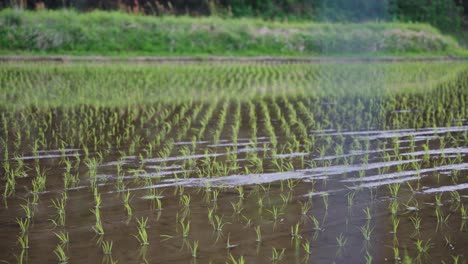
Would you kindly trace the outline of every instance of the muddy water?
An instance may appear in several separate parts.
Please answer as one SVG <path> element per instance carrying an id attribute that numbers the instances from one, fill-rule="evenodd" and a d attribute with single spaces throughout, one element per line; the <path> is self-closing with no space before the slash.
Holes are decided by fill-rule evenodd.
<path id="1" fill-rule="evenodd" d="M 268 132 L 264 115 L 257 114 L 255 132 L 246 105 L 242 106 L 237 138 L 233 140 L 234 111 L 229 111 L 219 139 L 213 137 L 220 118 L 217 111 L 209 120 L 207 128 L 200 136 L 196 136 L 207 107 L 203 106 L 198 116 L 187 114 L 193 119 L 188 130 L 178 116 L 168 115 L 164 120 L 172 127 L 149 123 L 160 118 L 156 113 L 132 119 L 122 113 L 121 121 L 109 126 L 92 123 L 84 140 L 75 139 L 81 135 L 67 132 L 58 109 L 52 117 L 46 114 L 35 116 L 52 124 L 46 127 L 40 121 L 17 133 L 15 127 L 23 127 L 27 120 L 5 118 L 11 130 L 2 130 L 2 137 L 7 143 L 3 163 L 21 169 L 16 176 L 15 193 L 3 199 L 0 211 L 0 260 L 9 263 L 59 263 L 54 251 L 61 242 L 53 233 L 68 232 L 70 242 L 62 246 L 71 263 L 225 263 L 243 256 L 246 263 L 362 263 L 370 260 L 374 263 L 394 262 L 451 263 L 458 257 L 461 262 L 466 261 L 467 219 L 463 219 L 461 207 L 468 208 L 468 163 L 467 124 L 459 123 L 448 126 L 400 127 L 379 128 L 376 124 L 343 128 L 341 123 L 333 123 L 330 116 L 318 118 L 315 124 L 328 123 L 315 130 L 302 113 L 297 116 L 305 124 L 308 141 L 300 137 L 304 133 L 289 119 L 292 131 L 288 132 L 272 110 L 271 121 L 276 136 Z M 16 220 L 27 219 L 24 207 L 31 209 L 32 215 L 28 231 L 29 247 L 22 250 L 17 237 L 24 237 Z M 53 221 L 57 219 L 57 210 L 53 205 L 53 199 L 60 199 L 65 192 L 67 196 L 65 210 L 65 226 L 54 226 Z M 95 191 L 103 199 L 99 210 L 105 234 L 99 236 L 94 230 Z M 149 245 L 141 245 L 137 239 L 137 219 L 148 218 L 146 227 Z M 78 175 L 79 182 L 64 186 L 65 160 L 72 163 L 71 174 Z M 36 166 L 46 175 L 45 189 L 35 193 L 32 183 L 37 177 Z M 32 151 L 32 145 L 43 132 L 47 141 L 38 149 Z M 113 241 L 112 254 L 103 254 L 102 241 Z M 122 197 L 130 192 L 131 215 L 125 208 Z M 279 260 L 273 259 L 273 249 L 285 252 Z M 181 222 L 190 225 L 188 236 L 183 235 Z M 108 134 L 113 140 L 94 140 L 102 133 Z M 224 226 L 217 231 L 216 216 L 223 220 Z M 94 176 L 89 160 L 98 160 Z M 198 241 L 197 256 L 193 258 L 191 248 Z M 420 219 L 420 228 L 416 229 L 411 219 Z M 87 112 L 82 110 L 75 118 L 86 118 Z M 255 227 L 260 227 L 261 238 L 258 242 Z M 154 135 L 164 135 L 164 140 L 156 141 Z M 418 239 L 427 249 L 418 250 Z M 399 187 L 399 191 L 394 196 L 390 189 Z M 297 236 L 290 232 L 298 224 Z M 306 243 L 310 243 L 310 253 L 304 250 Z M 2 179 L 2 194 L 7 189 Z M 183 204 L 183 199 L 191 199 L 188 205 Z M 370 231 L 368 239 L 364 235 L 366 229 Z"/>

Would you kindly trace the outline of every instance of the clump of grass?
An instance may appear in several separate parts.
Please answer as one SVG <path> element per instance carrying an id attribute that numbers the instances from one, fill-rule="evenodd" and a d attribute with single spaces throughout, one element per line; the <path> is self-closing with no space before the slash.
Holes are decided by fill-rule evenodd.
<path id="1" fill-rule="evenodd" d="M 425 242 L 422 240 L 418 239 L 415 243 L 417 249 L 419 253 L 428 253 L 428 252 L 432 246 L 431 242 L 430 244 L 430 239 Z"/>
<path id="2" fill-rule="evenodd" d="M 372 218 L 372 214 L 369 207 L 365 207 L 367 208 L 363 209 L 363 211 L 365 214 L 365 219 L 367 220 L 371 220 Z"/>
<path id="3" fill-rule="evenodd" d="M 277 221 L 282 214 L 276 206 L 272 206 L 274 207 L 270 210 L 267 210 L 272 216 L 275 221 Z"/>
<path id="4" fill-rule="evenodd" d="M 306 242 L 303 243 L 302 246 L 304 250 L 308 255 L 312 254 L 312 251 L 310 243 L 307 239 Z"/>
<path id="5" fill-rule="evenodd" d="M 26 235 L 29 229 L 30 223 L 30 222 L 29 218 L 16 218 L 16 222 L 19 226 L 21 230 L 20 234 L 22 235 Z"/>
<path id="6" fill-rule="evenodd" d="M 127 191 L 127 192 L 123 194 L 123 201 L 125 210 L 127 214 L 127 216 L 132 216 L 133 213 L 130 204 L 131 197 L 130 196 L 130 191 Z"/>
<path id="7" fill-rule="evenodd" d="M 51 219 L 51 220 L 55 227 L 56 226 L 61 226 L 61 227 L 65 226 L 66 218 L 66 212 L 65 208 L 67 199 L 68 199 L 66 193 L 63 193 L 61 199 L 53 199 L 52 202 L 52 208 L 53 206 L 56 210 L 56 215 L 55 219 Z"/>
<path id="8" fill-rule="evenodd" d="M 99 235 L 104 235 L 104 230 L 103 226 L 100 212 L 100 208 L 99 207 L 95 207 L 95 209 L 91 209 L 91 211 L 95 216 L 96 221 L 94 226 L 91 228 Z"/>
<path id="9" fill-rule="evenodd" d="M 373 227 L 372 229 L 369 225 L 364 225 L 359 228 L 365 240 L 369 241 L 371 239 L 371 235 L 373 231 Z"/>
<path id="10" fill-rule="evenodd" d="M 345 247 L 347 243 L 347 239 L 341 232 L 340 236 L 336 237 L 336 241 L 337 241 L 339 247 L 342 248 L 340 247 Z"/>
<path id="11" fill-rule="evenodd" d="M 422 218 L 418 216 L 413 216 L 409 218 L 412 223 L 414 228 L 416 232 L 420 232 L 419 231 L 421 227 L 421 224 Z"/>
<path id="12" fill-rule="evenodd" d="M 182 236 L 185 238 L 187 238 L 189 234 L 190 228 L 190 221 L 186 222 L 188 223 L 183 223 L 185 222 L 181 220 L 180 222 L 179 222 L 182 229 Z"/>
<path id="13" fill-rule="evenodd" d="M 68 263 L 69 259 L 69 258 L 66 253 L 64 249 L 64 246 L 60 244 L 59 246 L 58 244 L 54 251 L 54 254 L 57 256 L 59 263 L 63 264 Z"/>
<path id="14" fill-rule="evenodd" d="M 261 242 L 262 240 L 261 232 L 261 228 L 260 226 L 256 226 L 255 228 L 256 236 L 256 242 Z"/>
<path id="15" fill-rule="evenodd" d="M 112 253 L 113 241 L 103 241 L 101 245 L 103 253 L 103 254 L 107 255 L 111 255 Z"/>
<path id="16" fill-rule="evenodd" d="M 388 185 L 388 188 L 390 192 L 392 198 L 396 199 L 398 196 L 398 195 L 401 185 L 400 183 L 396 183 Z"/>
<path id="17" fill-rule="evenodd" d="M 69 236 L 68 232 L 61 231 L 58 233 L 54 233 L 59 240 L 60 242 L 60 244 L 65 244 L 69 243 L 70 239 L 69 241 Z"/>
<path id="18" fill-rule="evenodd" d="M 22 235 L 18 236 L 17 240 L 19 244 L 22 249 L 28 249 L 29 247 L 29 238 L 28 234 L 20 234 Z"/>
<path id="19" fill-rule="evenodd" d="M 198 243 L 198 241 L 194 241 L 193 243 L 194 244 L 190 246 L 191 251 L 192 255 L 193 258 L 197 258 L 198 248 L 199 241 Z"/>
<path id="20" fill-rule="evenodd" d="M 138 224 L 137 228 L 138 232 L 137 235 L 134 235 L 140 244 L 141 245 L 146 246 L 144 245 L 149 245 L 147 230 L 147 224 L 148 218 L 144 218 L 142 217 L 141 219 L 137 219 L 137 224 Z"/>
<path id="21" fill-rule="evenodd" d="M 466 206 L 462 205 L 460 209 L 461 217 L 463 220 L 467 220 L 468 218 L 468 209 L 464 207 Z"/>
<path id="22" fill-rule="evenodd" d="M 217 215 L 214 216 L 214 221 L 212 223 L 213 229 L 218 232 L 222 232 L 223 228 L 226 224 L 229 224 L 229 222 L 224 222 L 222 216 L 220 217 Z"/>
<path id="23" fill-rule="evenodd" d="M 284 257 L 285 250 L 284 248 L 280 250 L 277 249 L 273 247 L 272 250 L 272 255 L 271 260 L 275 262 L 281 261 Z"/>
<path id="24" fill-rule="evenodd" d="M 231 263 L 232 264 L 245 264 L 245 261 L 243 256 L 240 256 L 240 257 L 236 259 L 231 253 L 229 256 L 229 260 Z"/>
<path id="25" fill-rule="evenodd" d="M 300 223 L 297 223 L 295 226 L 291 226 L 291 237 L 294 239 L 301 239 L 302 237 L 299 232 L 300 228 Z"/>

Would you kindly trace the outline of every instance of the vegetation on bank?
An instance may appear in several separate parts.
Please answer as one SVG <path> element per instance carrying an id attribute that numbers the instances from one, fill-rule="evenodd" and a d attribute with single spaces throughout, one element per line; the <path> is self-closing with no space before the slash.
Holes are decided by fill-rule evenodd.
<path id="1" fill-rule="evenodd" d="M 295 20 L 347 22 L 380 21 L 392 21 L 419 22 L 431 24 L 444 32 L 449 32 L 453 33 L 462 29 L 463 23 L 463 16 L 468 17 L 468 1 L 456 0 L 351 0 L 262 0 L 179 0 L 95 0 L 91 1 L 75 0 L 64 0 L 60 1 L 54 0 L 10 0 L 0 4 L 0 8 L 10 7 L 33 10 L 48 9 L 73 9 L 81 11 L 100 10 L 120 10 L 125 12 L 136 13 L 154 16 L 173 15 L 244 17 L 257 17 L 265 19 Z"/>
<path id="2" fill-rule="evenodd" d="M 459 55 L 464 53 L 453 38 L 443 35 L 433 27 L 423 24 L 388 23 L 372 22 L 353 24 L 302 22 L 291 22 L 287 23 L 271 22 L 255 19 L 225 19 L 217 17 L 205 17 L 201 18 L 164 16 L 156 17 L 134 15 L 117 12 L 96 11 L 88 13 L 78 13 L 70 10 L 48 11 L 22 11 L 7 9 L 0 11 L 0 54 L 32 54 L 123 55 L 127 54 L 160 56 L 227 55 L 323 56 L 344 55 L 376 55 L 380 54 L 395 55 L 416 54 Z"/>

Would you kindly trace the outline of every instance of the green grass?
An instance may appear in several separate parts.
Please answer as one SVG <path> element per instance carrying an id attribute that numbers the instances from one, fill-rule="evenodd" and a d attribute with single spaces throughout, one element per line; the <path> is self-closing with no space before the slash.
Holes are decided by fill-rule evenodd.
<path id="1" fill-rule="evenodd" d="M 441 35 L 439 31 L 429 25 L 421 24 L 389 23 L 373 22 L 358 24 L 323 23 L 305 22 L 289 22 L 285 23 L 264 21 L 257 19 L 225 19 L 217 17 L 209 17 L 201 18 L 164 16 L 158 17 L 124 14 L 126 13 L 94 11 L 89 13 L 78 13 L 70 10 L 30 12 L 6 9 L 0 12 L 0 54 L 33 54 L 37 55 L 58 54 L 91 55 L 109 55 L 123 57 L 139 55 L 164 56 L 253 56 L 263 55 L 280 56 L 325 56 L 416 55 L 467 55 L 451 37 Z"/>

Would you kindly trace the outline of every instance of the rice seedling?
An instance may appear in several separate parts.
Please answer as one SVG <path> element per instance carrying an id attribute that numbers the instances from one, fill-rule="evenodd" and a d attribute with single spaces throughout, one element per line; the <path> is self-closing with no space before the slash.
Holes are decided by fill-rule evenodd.
<path id="1" fill-rule="evenodd" d="M 92 228 L 96 233 L 97 234 L 101 236 L 105 234 L 104 230 L 101 220 L 97 221 L 96 221 L 95 225 Z"/>
<path id="2" fill-rule="evenodd" d="M 460 260 L 460 255 L 453 256 L 452 254 L 451 258 L 452 256 L 453 262 L 454 264 L 458 264 Z"/>
<path id="3" fill-rule="evenodd" d="M 302 237 L 299 233 L 300 228 L 300 224 L 298 222 L 295 226 L 291 226 L 291 235 L 292 239 L 301 239 Z"/>
<path id="4" fill-rule="evenodd" d="M 328 210 L 329 203 L 328 202 L 328 195 L 327 193 L 322 195 L 323 201 L 325 208 L 325 210 Z"/>
<path id="5" fill-rule="evenodd" d="M 238 197 L 241 199 L 245 199 L 244 198 L 245 195 L 244 190 L 242 186 L 239 186 L 234 189 L 236 189 L 238 193 Z"/>
<path id="6" fill-rule="evenodd" d="M 69 258 L 66 253 L 63 245 L 60 244 L 55 248 L 54 253 L 58 259 L 59 263 L 63 264 L 68 263 L 69 259 Z"/>
<path id="7" fill-rule="evenodd" d="M 430 244 L 430 239 L 429 239 L 425 242 L 422 240 L 418 239 L 415 243 L 417 249 L 419 253 L 428 253 L 428 252 L 432 246 L 431 242 Z"/>
<path id="8" fill-rule="evenodd" d="M 103 235 L 104 233 L 104 229 L 102 223 L 100 211 L 99 207 L 95 207 L 95 209 L 91 209 L 91 211 L 95 216 L 96 221 L 94 226 L 91 228 L 99 235 Z"/>
<path id="9" fill-rule="evenodd" d="M 38 169 L 37 174 L 37 176 L 31 181 L 32 187 L 32 192 L 36 194 L 39 193 L 44 192 L 46 187 L 46 178 L 47 180 L 45 173 L 47 172 L 43 171 L 41 173 Z"/>
<path id="10" fill-rule="evenodd" d="M 319 222 L 315 216 L 311 216 L 311 219 L 313 223 L 314 227 L 314 229 L 320 231 L 322 230 L 320 222 Z"/>
<path id="11" fill-rule="evenodd" d="M 241 213 L 244 209 L 243 205 L 242 200 L 240 200 L 236 203 L 231 202 L 231 205 L 233 209 L 235 215 L 236 214 L 241 214 Z"/>
<path id="12" fill-rule="evenodd" d="M 340 248 L 343 247 L 345 247 L 347 243 L 347 239 L 342 233 L 337 237 L 336 238 L 337 243 Z"/>
<path id="13" fill-rule="evenodd" d="M 284 257 L 285 250 L 284 248 L 280 250 L 277 249 L 273 247 L 272 250 L 272 255 L 271 260 L 275 262 L 281 261 Z"/>
<path id="14" fill-rule="evenodd" d="M 61 231 L 58 233 L 54 233 L 57 238 L 59 239 L 60 243 L 61 244 L 65 244 L 69 243 L 70 239 L 69 241 L 69 236 L 68 232 Z"/>
<path id="15" fill-rule="evenodd" d="M 301 208 L 301 214 L 303 215 L 307 215 L 307 213 L 311 210 L 312 206 L 312 203 L 309 201 L 308 201 L 304 203 L 300 202 Z"/>
<path id="16" fill-rule="evenodd" d="M 127 191 L 127 192 L 123 194 L 123 201 L 125 210 L 127 214 L 127 216 L 132 216 L 132 207 L 130 205 L 130 201 L 132 198 L 130 196 L 130 191 Z"/>
<path id="17" fill-rule="evenodd" d="M 397 200 L 393 200 L 389 205 L 389 209 L 392 215 L 392 216 L 396 216 L 399 210 L 399 204 Z"/>
<path id="18" fill-rule="evenodd" d="M 312 251 L 310 243 L 307 239 L 306 242 L 303 243 L 302 246 L 305 252 L 309 255 L 313 254 L 312 253 Z"/>
<path id="19" fill-rule="evenodd" d="M 226 244 L 226 249 L 228 249 L 228 250 L 238 246 L 237 244 L 231 244 L 230 239 L 230 233 L 228 233 Z"/>
<path id="20" fill-rule="evenodd" d="M 29 218 L 16 218 L 16 222 L 19 226 L 21 231 L 20 232 L 21 235 L 23 235 L 27 234 L 28 230 L 29 230 L 30 222 Z"/>
<path id="21" fill-rule="evenodd" d="M 138 231 L 137 235 L 134 235 L 134 236 L 142 246 L 150 245 L 149 244 L 147 230 L 147 224 L 148 218 L 144 218 L 142 217 L 141 219 L 137 219 L 137 231 Z"/>
<path id="22" fill-rule="evenodd" d="M 397 231 L 400 221 L 400 219 L 395 217 L 392 217 L 392 233 L 395 234 L 397 233 Z"/>
<path id="23" fill-rule="evenodd" d="M 212 201 L 215 203 L 218 201 L 219 191 L 220 190 L 214 190 L 212 193 Z"/>
<path id="24" fill-rule="evenodd" d="M 372 215 L 371 211 L 369 207 L 365 207 L 367 208 L 363 209 L 363 211 L 365 214 L 365 218 L 366 220 L 370 220 L 372 219 Z"/>
<path id="25" fill-rule="evenodd" d="M 26 205 L 22 204 L 20 205 L 23 210 L 24 213 L 26 218 L 28 219 L 32 219 L 34 215 L 34 212 L 32 207 L 29 201 L 30 200 L 27 200 L 27 204 Z"/>
<path id="26" fill-rule="evenodd" d="M 274 207 L 270 210 L 267 210 L 272 216 L 275 222 L 276 221 L 277 221 L 282 214 L 278 209 L 276 206 L 272 206 Z"/>
<path id="27" fill-rule="evenodd" d="M 457 192 L 459 191 L 452 191 L 450 192 L 451 196 L 451 200 L 455 203 L 457 203 L 461 202 L 461 197 L 459 193 Z"/>
<path id="28" fill-rule="evenodd" d="M 103 254 L 107 255 L 111 255 L 112 253 L 113 241 L 103 241 L 101 244 Z"/>
<path id="29" fill-rule="evenodd" d="M 394 246 L 393 249 L 394 256 L 394 260 L 399 262 L 401 261 L 399 248 L 396 246 Z"/>
<path id="30" fill-rule="evenodd" d="M 261 242 L 262 240 L 261 232 L 261 228 L 260 226 L 256 226 L 255 228 L 256 236 L 256 242 Z"/>
<path id="31" fill-rule="evenodd" d="M 21 235 L 17 237 L 18 244 L 19 244 L 22 249 L 28 249 L 29 247 L 29 238 L 28 234 L 21 234 Z"/>
<path id="32" fill-rule="evenodd" d="M 193 258 L 197 258 L 198 246 L 199 242 L 198 241 L 194 241 L 193 243 L 194 244 L 190 246 L 191 253 Z"/>
<path id="33" fill-rule="evenodd" d="M 409 218 L 411 222 L 412 223 L 415 230 L 415 231 L 419 232 L 420 228 L 421 228 L 421 224 L 422 218 L 418 216 L 413 216 Z"/>
<path id="34" fill-rule="evenodd" d="M 369 252 L 366 252 L 365 259 L 366 264 L 371 264 L 373 261 L 373 259 L 372 254 L 371 256 Z"/>
<path id="35" fill-rule="evenodd" d="M 212 226 L 214 230 L 218 232 L 222 232 L 223 227 L 227 224 L 231 224 L 228 222 L 224 222 L 223 220 L 223 216 L 220 217 L 217 215 L 214 216 L 214 221 L 212 222 Z"/>
<path id="36" fill-rule="evenodd" d="M 182 236 L 185 238 L 187 238 L 189 234 L 190 228 L 190 221 L 189 221 L 186 223 L 185 224 L 182 220 L 179 222 L 182 229 Z"/>
<path id="37" fill-rule="evenodd" d="M 435 214 L 437 221 L 438 224 L 445 224 L 447 223 L 450 216 L 450 214 L 449 213 L 446 217 L 444 213 L 440 208 L 441 207 L 436 207 L 435 212 Z"/>
<path id="38" fill-rule="evenodd" d="M 52 208 L 53 206 L 56 210 L 56 215 L 55 219 L 51 219 L 51 220 L 55 227 L 60 226 L 62 227 L 65 226 L 66 218 L 66 213 L 65 209 L 67 198 L 63 193 L 61 199 L 53 199 L 52 202 Z"/>
<path id="39" fill-rule="evenodd" d="M 94 188 L 94 196 L 95 208 L 100 208 L 102 203 L 102 201 L 100 193 L 99 193 L 97 188 Z"/>
<path id="40" fill-rule="evenodd" d="M 292 198 L 292 195 L 289 191 L 286 195 L 282 193 L 280 195 L 281 199 L 283 202 L 282 208 L 284 208 L 288 205 L 287 204 L 291 202 Z"/>
<path id="41" fill-rule="evenodd" d="M 243 256 L 240 256 L 240 257 L 236 259 L 232 254 L 229 255 L 229 259 L 231 263 L 232 264 L 245 264 L 245 261 Z"/>
<path id="42" fill-rule="evenodd" d="M 398 195 L 401 185 L 400 183 L 394 183 L 396 184 L 392 184 L 388 185 L 388 188 L 390 192 L 392 198 L 394 198 L 394 199 L 398 197 Z"/>
<path id="43" fill-rule="evenodd" d="M 348 207 L 351 207 L 353 204 L 354 198 L 356 193 L 354 192 L 349 193 L 347 195 Z"/>
<path id="44" fill-rule="evenodd" d="M 462 205 L 460 209 L 461 217 L 463 220 L 467 220 L 468 218 L 468 209 L 464 207 L 466 206 Z"/>
<path id="45" fill-rule="evenodd" d="M 440 193 L 436 195 L 435 196 L 435 205 L 438 206 L 443 206 L 442 201 L 442 194 L 444 193 Z"/>
<path id="46" fill-rule="evenodd" d="M 157 211 L 161 211 L 163 209 L 162 206 L 162 202 L 160 198 L 156 198 L 156 209 Z"/>
<path id="47" fill-rule="evenodd" d="M 185 194 L 181 196 L 179 203 L 181 205 L 185 208 L 189 208 L 191 199 L 191 196 L 189 195 L 185 195 Z"/>
<path id="48" fill-rule="evenodd" d="M 359 228 L 365 240 L 369 241 L 371 237 L 372 231 L 373 233 L 373 228 L 372 228 L 368 225 L 364 225 Z"/>

